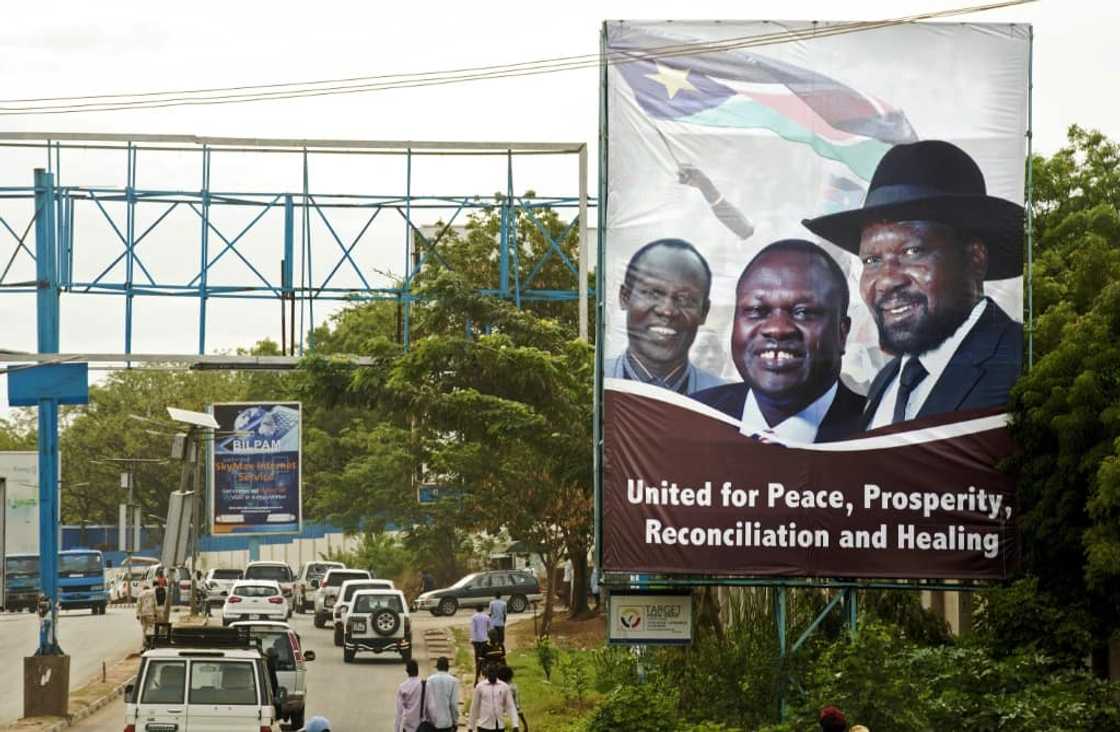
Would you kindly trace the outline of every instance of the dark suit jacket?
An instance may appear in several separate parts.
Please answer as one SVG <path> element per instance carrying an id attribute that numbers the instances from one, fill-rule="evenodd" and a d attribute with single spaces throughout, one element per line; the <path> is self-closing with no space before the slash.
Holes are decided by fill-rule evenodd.
<path id="1" fill-rule="evenodd" d="M 1012 319 L 989 298 L 988 305 L 949 363 L 916 416 L 918 418 L 960 410 L 999 407 L 1007 404 L 1010 389 L 1021 373 L 1023 327 Z M 865 428 L 872 420 L 887 387 L 896 376 L 902 359 L 897 356 L 878 373 L 869 390 L 863 423 Z"/>
<path id="2" fill-rule="evenodd" d="M 830 408 L 819 426 L 815 442 L 819 443 L 843 440 L 862 430 L 861 424 L 865 398 L 850 390 L 841 382 L 838 386 L 836 395 Z M 711 388 L 692 393 L 690 397 L 727 414 L 737 420 L 741 419 L 748 391 L 747 383 L 740 382 Z"/>

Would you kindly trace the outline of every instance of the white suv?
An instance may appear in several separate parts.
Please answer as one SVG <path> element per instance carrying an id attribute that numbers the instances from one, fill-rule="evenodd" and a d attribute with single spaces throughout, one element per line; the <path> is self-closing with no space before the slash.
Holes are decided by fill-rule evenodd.
<path id="1" fill-rule="evenodd" d="M 343 643 L 344 630 L 348 609 L 354 594 L 358 591 L 364 589 L 396 589 L 392 580 L 372 579 L 368 580 L 362 579 L 360 580 L 347 580 L 342 583 L 332 611 L 334 634 L 334 645 L 341 647 Z"/>
<path id="2" fill-rule="evenodd" d="M 337 599 L 339 590 L 344 581 L 362 579 L 368 580 L 373 578 L 368 570 L 344 569 L 330 569 L 324 576 L 314 597 L 314 625 L 318 628 L 323 628 L 331 618 L 333 607 Z"/>
<path id="3" fill-rule="evenodd" d="M 125 730 L 222 730 L 226 732 L 261 732 L 276 729 L 277 709 L 286 695 L 286 690 L 279 686 L 275 700 L 266 659 L 257 641 L 250 639 L 247 632 L 221 628 L 172 629 L 164 624 L 152 639 L 153 648 L 143 653 L 135 683 L 126 687 Z"/>
<path id="4" fill-rule="evenodd" d="M 344 663 L 351 663 L 358 651 L 371 651 L 378 654 L 388 651 L 398 652 L 406 662 L 412 656 L 412 632 L 407 603 L 403 592 L 396 590 L 360 590 L 352 597 L 352 604 L 347 616 L 344 637 Z"/>

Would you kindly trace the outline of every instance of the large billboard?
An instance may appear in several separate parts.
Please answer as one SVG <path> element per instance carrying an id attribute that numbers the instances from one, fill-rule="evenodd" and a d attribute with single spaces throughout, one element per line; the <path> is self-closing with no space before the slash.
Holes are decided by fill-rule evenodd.
<path id="1" fill-rule="evenodd" d="M 214 403 L 212 412 L 219 426 L 215 434 L 211 459 L 211 530 L 213 534 L 237 534 L 242 535 L 299 533 L 301 529 L 301 404 L 297 402 Z"/>
<path id="2" fill-rule="evenodd" d="M 609 572 L 735 576 L 991 579 L 1006 577 L 1017 561 L 1016 489 L 996 466 L 1011 450 L 1006 413 L 1009 390 L 1021 371 L 1025 167 L 1029 97 L 1030 26 L 1003 24 L 906 24 L 853 31 L 851 25 L 793 22 L 618 22 L 605 24 L 606 134 L 605 241 L 601 257 L 603 454 L 600 490 L 602 568 Z"/>

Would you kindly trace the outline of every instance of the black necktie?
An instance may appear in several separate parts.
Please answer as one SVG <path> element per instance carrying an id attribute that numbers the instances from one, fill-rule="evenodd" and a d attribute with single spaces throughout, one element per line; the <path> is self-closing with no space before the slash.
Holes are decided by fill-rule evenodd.
<path id="1" fill-rule="evenodd" d="M 918 358 L 911 356 L 903 368 L 899 379 L 899 383 L 893 415 L 892 424 L 905 421 L 907 403 L 913 390 L 928 374 Z"/>

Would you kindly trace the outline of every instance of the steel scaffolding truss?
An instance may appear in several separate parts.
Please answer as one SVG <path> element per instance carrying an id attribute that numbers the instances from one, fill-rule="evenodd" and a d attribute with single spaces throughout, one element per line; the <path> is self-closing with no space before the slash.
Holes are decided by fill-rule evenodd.
<path id="1" fill-rule="evenodd" d="M 0 211 L 0 293 L 36 292 L 46 287 L 59 293 L 115 295 L 124 298 L 124 354 L 133 353 L 133 323 L 138 297 L 182 297 L 198 299 L 198 354 L 206 353 L 207 303 L 215 299 L 266 299 L 288 304 L 293 349 L 303 352 L 305 334 L 314 329 L 316 302 L 347 300 L 391 300 L 401 303 L 403 339 L 407 346 L 409 312 L 417 276 L 435 263 L 449 266 L 443 252 L 449 231 L 471 211 L 497 210 L 500 222 L 497 280 L 480 292 L 520 303 L 536 301 L 580 301 L 581 334 L 587 337 L 588 207 L 596 204 L 587 194 L 587 147 L 581 143 L 404 142 L 214 138 L 186 136 L 37 133 L 0 133 L 0 149 L 38 148 L 45 154 L 46 168 L 33 185 L 0 187 L 0 200 L 29 201 L 26 209 Z M 414 195 L 413 160 L 433 156 L 502 156 L 505 160 L 505 194 Z M 326 156 L 380 155 L 401 158 L 404 177 L 403 192 L 387 194 L 317 192 L 308 185 L 315 161 Z M 302 187 L 294 191 L 216 190 L 210 182 L 215 163 L 230 152 L 297 156 L 302 167 Z M 522 156 L 577 155 L 580 164 L 577 196 L 520 196 L 514 192 L 515 164 Z M 402 272 L 388 281 L 358 263 L 358 253 L 381 244 L 370 240 L 371 225 L 386 214 L 403 222 Z M 153 152 L 185 154 L 186 160 L 197 159 L 199 189 L 141 187 L 137 182 L 141 158 Z M 122 186 L 87 185 L 62 176 L 72 150 L 115 151 L 120 154 L 125 174 Z M 174 245 L 196 262 L 169 278 L 148 265 L 157 232 L 173 228 Z M 532 223 L 548 246 L 533 263 L 519 261 L 527 253 L 518 238 L 517 217 Z M 559 262 L 571 276 L 571 288 L 537 287 L 537 277 L 549 262 Z M 37 264 L 44 251 L 54 260 L 47 277 L 20 280 L 14 273 Z M 282 236 L 270 238 L 264 252 L 244 245 L 251 235 L 268 225 L 282 229 Z M 560 244 L 578 227 L 581 255 L 574 263 Z M 555 237 L 541 219 L 544 209 L 556 212 L 567 227 Z M 95 225 L 104 227 L 114 246 L 92 245 L 86 232 Z M 443 227 L 426 233 L 416 216 L 439 212 Z M 247 213 L 237 225 L 216 220 L 219 211 L 236 208 Z M 344 213 L 363 224 L 349 232 L 338 220 Z M 47 201 L 49 225 L 36 227 Z M 75 268 L 75 253 L 82 254 L 83 272 Z M 323 260 L 323 238 L 332 255 Z M 27 242 L 30 231 L 37 231 L 35 242 Z M 195 232 L 184 240 L 183 230 Z"/>

